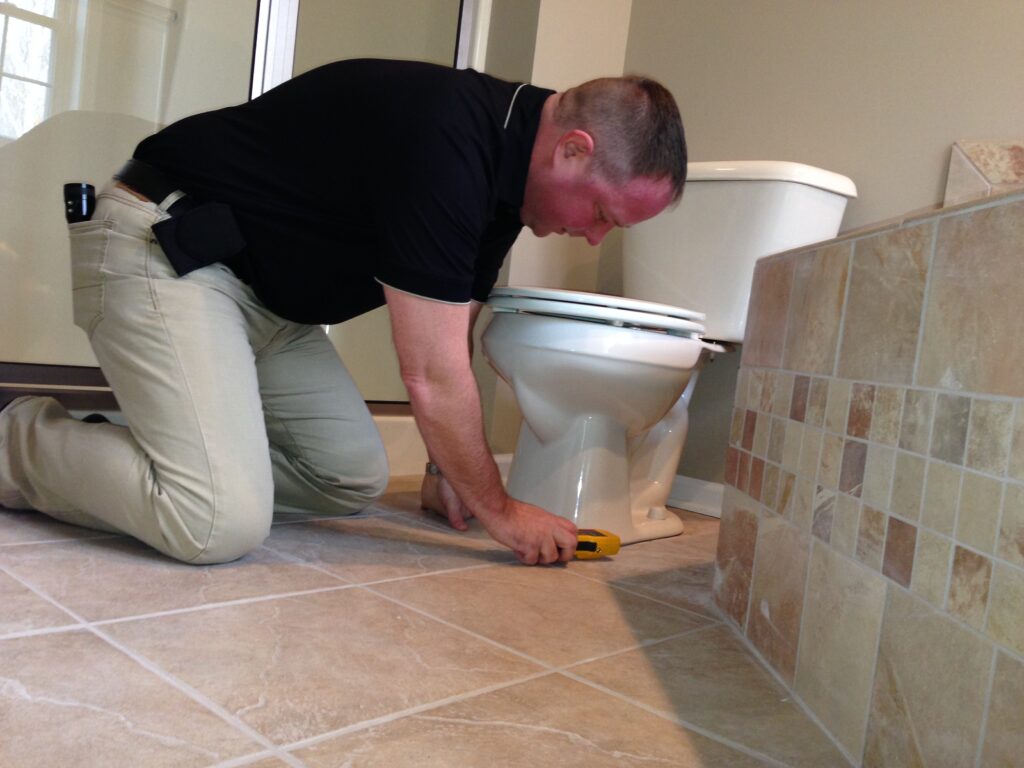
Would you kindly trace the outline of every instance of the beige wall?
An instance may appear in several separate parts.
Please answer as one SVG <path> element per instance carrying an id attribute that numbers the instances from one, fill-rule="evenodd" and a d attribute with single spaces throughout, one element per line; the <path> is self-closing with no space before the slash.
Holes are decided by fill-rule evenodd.
<path id="1" fill-rule="evenodd" d="M 347 0 L 341 3 L 334 0 L 302 0 L 299 5 L 294 70 L 296 74 L 337 59 L 366 57 L 411 59 L 451 65 L 454 59 L 459 0 Z"/>
<path id="2" fill-rule="evenodd" d="M 680 100 L 693 160 L 772 159 L 806 162 L 851 176 L 859 187 L 861 197 L 850 205 L 843 228 L 853 228 L 940 202 L 952 142 L 961 138 L 1006 138 L 1018 135 L 1024 122 L 1024 48 L 1019 35 L 1024 26 L 1024 4 L 1017 0 L 933 3 L 920 0 L 739 0 L 634 0 L 625 68 L 660 77 Z"/>
<path id="3" fill-rule="evenodd" d="M 540 7 L 540 0 L 491 0 L 489 24 L 486 46 L 486 72 L 497 77 L 513 81 L 531 81 Z"/>

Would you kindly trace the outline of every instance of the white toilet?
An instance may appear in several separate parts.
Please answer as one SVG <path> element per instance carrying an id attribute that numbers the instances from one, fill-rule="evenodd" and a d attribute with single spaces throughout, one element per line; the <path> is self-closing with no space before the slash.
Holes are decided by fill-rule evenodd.
<path id="1" fill-rule="evenodd" d="M 489 303 L 495 314 L 483 337 L 484 353 L 499 375 L 511 385 L 524 419 L 507 484 L 510 495 L 571 519 L 581 528 L 599 528 L 615 532 L 626 543 L 674 535 L 683 531 L 681 520 L 665 508 L 686 438 L 688 407 L 701 362 L 709 352 L 721 352 L 742 341 L 755 261 L 766 255 L 829 239 L 837 234 L 848 199 L 857 195 L 851 179 L 798 163 L 749 161 L 721 163 L 689 163 L 686 188 L 680 206 L 624 233 L 624 287 L 627 298 L 543 288 L 506 287 L 493 290 Z"/>

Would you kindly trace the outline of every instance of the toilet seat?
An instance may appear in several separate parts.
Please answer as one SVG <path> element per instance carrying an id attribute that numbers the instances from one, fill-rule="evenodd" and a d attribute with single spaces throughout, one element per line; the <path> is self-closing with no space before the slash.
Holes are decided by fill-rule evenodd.
<path id="1" fill-rule="evenodd" d="M 520 312 L 597 322 L 615 326 L 662 332 L 673 335 L 698 339 L 705 330 L 700 321 L 706 317 L 701 313 L 678 307 L 616 296 L 557 289 L 514 286 L 494 288 L 487 303 L 497 312 Z"/>

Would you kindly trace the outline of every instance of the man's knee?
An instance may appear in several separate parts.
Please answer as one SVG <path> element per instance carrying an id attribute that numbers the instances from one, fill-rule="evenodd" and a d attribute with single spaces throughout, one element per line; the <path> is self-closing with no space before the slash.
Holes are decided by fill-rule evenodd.
<path id="1" fill-rule="evenodd" d="M 222 491 L 206 501 L 205 508 L 192 517 L 196 522 L 181 532 L 186 535 L 170 538 L 167 554 L 189 564 L 201 565 L 231 562 L 240 558 L 258 548 L 269 534 L 273 513 L 273 490 L 269 483 L 266 489 L 248 488 L 227 492 Z"/>
<path id="2" fill-rule="evenodd" d="M 248 554 L 258 548 L 270 533 L 269 519 L 266 524 L 235 524 L 211 536 L 205 545 L 196 556 L 187 561 L 192 564 L 202 565 L 232 562 Z"/>
<path id="3" fill-rule="evenodd" d="M 355 509 L 367 506 L 384 494 L 389 480 L 389 467 L 387 457 L 382 444 L 377 449 L 365 452 L 357 462 L 350 462 L 338 472 L 321 474 L 320 478 L 328 495 L 347 507 Z"/>
<path id="4" fill-rule="evenodd" d="M 326 513 L 344 513 L 357 511 L 367 506 L 384 494 L 389 478 L 388 459 L 382 443 L 378 439 L 356 451 L 350 444 L 334 466 L 315 466 L 305 461 L 299 460 L 296 467 L 309 485 L 315 490 L 314 497 L 319 497 L 321 503 L 316 503 L 316 498 L 310 499 L 318 511 Z"/>

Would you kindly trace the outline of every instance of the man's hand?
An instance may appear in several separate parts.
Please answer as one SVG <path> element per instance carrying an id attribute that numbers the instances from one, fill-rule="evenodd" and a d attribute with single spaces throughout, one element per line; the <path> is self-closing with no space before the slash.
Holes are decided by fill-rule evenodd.
<path id="1" fill-rule="evenodd" d="M 425 474 L 421 488 L 421 504 L 422 508 L 446 517 L 453 528 L 460 531 L 468 531 L 468 526 L 464 520 L 474 517 L 472 511 L 464 505 L 454 490 L 442 475 Z"/>
<path id="2" fill-rule="evenodd" d="M 488 532 L 495 540 L 511 548 L 521 562 L 530 565 L 569 561 L 573 558 L 577 543 L 577 528 L 571 521 L 548 512 L 541 508 L 509 497 L 502 514 L 480 518 Z"/>
<path id="3" fill-rule="evenodd" d="M 494 539 L 512 549 L 523 564 L 548 564 L 572 559 L 576 545 L 576 526 L 570 521 L 547 512 L 541 508 L 509 498 L 503 514 L 484 523 L 485 528 Z M 473 516 L 472 511 L 465 505 L 442 475 L 427 474 L 421 487 L 421 507 L 446 517 L 453 528 L 462 531 L 469 530 L 465 521 Z"/>

